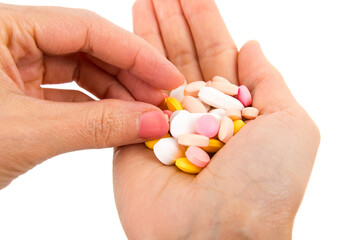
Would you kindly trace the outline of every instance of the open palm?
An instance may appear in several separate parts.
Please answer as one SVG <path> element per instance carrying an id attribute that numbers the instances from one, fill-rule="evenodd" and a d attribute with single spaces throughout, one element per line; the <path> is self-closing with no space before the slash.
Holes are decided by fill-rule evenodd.
<path id="1" fill-rule="evenodd" d="M 281 75 L 266 59 L 256 41 L 251 41 L 244 45 L 239 52 L 230 36 L 213 0 L 138 0 L 134 6 L 134 31 L 154 46 L 176 65 L 189 82 L 200 80 L 208 81 L 215 75 L 223 76 L 236 84 L 244 84 L 249 88 L 253 96 L 253 105 L 259 109 L 261 116 L 245 125 L 212 159 L 209 165 L 199 175 L 191 175 L 181 172 L 175 167 L 164 166 L 157 160 L 152 151 L 142 145 L 133 145 L 116 149 L 114 157 L 114 187 L 116 202 L 120 218 L 126 233 L 130 239 L 176 239 L 181 238 L 218 239 L 290 239 L 295 215 L 302 199 L 312 168 L 319 142 L 319 133 L 315 124 L 292 96 Z"/>

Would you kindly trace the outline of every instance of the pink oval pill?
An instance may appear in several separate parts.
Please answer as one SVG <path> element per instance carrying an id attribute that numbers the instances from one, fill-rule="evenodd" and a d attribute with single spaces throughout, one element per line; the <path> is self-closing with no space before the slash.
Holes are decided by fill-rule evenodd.
<path id="1" fill-rule="evenodd" d="M 210 162 L 210 158 L 208 154 L 205 151 L 198 147 L 194 146 L 190 146 L 185 153 L 185 155 L 190 162 L 196 166 L 203 168 L 204 167 Z"/>
<path id="2" fill-rule="evenodd" d="M 245 85 L 240 85 L 242 86 L 239 86 L 237 97 L 240 102 L 246 107 L 251 105 L 252 103 L 252 98 L 251 94 L 249 90 Z"/>
<path id="3" fill-rule="evenodd" d="M 205 115 L 197 119 L 197 120 L 195 124 L 195 131 L 197 134 L 205 136 L 210 138 L 215 137 L 218 133 L 220 125 L 218 121 L 214 116 L 210 115 Z"/>

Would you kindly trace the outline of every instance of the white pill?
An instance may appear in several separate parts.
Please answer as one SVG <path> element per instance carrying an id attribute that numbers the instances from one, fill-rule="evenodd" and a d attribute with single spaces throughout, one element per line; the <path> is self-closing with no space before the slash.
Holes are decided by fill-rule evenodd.
<path id="1" fill-rule="evenodd" d="M 195 129 L 195 123 L 194 119 L 188 111 L 184 110 L 178 112 L 176 116 L 171 119 L 170 126 L 170 132 L 173 137 L 178 138 L 178 136 L 184 134 L 189 133 L 193 133 L 195 132 L 194 127 Z"/>
<path id="2" fill-rule="evenodd" d="M 222 116 L 226 115 L 226 111 L 224 109 L 216 108 L 218 109 L 214 109 L 208 112 L 211 113 L 219 115 L 222 119 Z"/>
<path id="3" fill-rule="evenodd" d="M 155 144 L 153 150 L 155 155 L 158 159 L 160 161 L 164 164 L 167 165 L 173 165 L 177 159 L 185 156 L 185 148 L 177 143 L 177 140 L 174 138 L 162 138 Z"/>
<path id="4" fill-rule="evenodd" d="M 216 89 L 209 87 L 204 87 L 202 88 L 201 88 L 198 95 L 202 101 L 216 108 L 219 108 L 227 110 L 228 109 L 238 109 L 242 110 L 244 107 L 242 103 L 237 99 L 233 97 L 227 95 Z"/>
<path id="5" fill-rule="evenodd" d="M 174 117 L 182 111 L 185 111 L 183 110 L 176 110 L 178 111 L 173 112 L 170 117 L 170 123 Z"/>
<path id="6" fill-rule="evenodd" d="M 170 132 L 173 137 L 178 138 L 180 135 L 185 134 L 191 134 L 195 133 L 195 125 L 197 120 L 201 117 L 205 115 L 210 115 L 216 118 L 219 122 L 219 124 L 221 120 L 221 116 L 217 114 L 211 113 L 190 113 L 185 110 L 183 110 L 178 112 L 175 117 L 173 117 L 170 121 Z"/>
<path id="7" fill-rule="evenodd" d="M 185 86 L 181 86 L 177 88 L 172 90 L 170 93 L 170 97 L 172 97 L 176 99 L 180 102 L 182 102 L 184 97 L 184 90 Z"/>

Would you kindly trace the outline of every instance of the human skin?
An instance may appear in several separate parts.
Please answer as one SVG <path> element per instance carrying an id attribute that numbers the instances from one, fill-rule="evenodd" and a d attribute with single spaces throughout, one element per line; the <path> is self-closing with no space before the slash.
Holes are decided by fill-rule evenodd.
<path id="1" fill-rule="evenodd" d="M 258 43 L 254 40 L 247 43 L 238 51 L 225 25 L 213 0 L 137 0 L 133 8 L 134 32 L 149 42 L 177 66 L 189 82 L 200 80 L 208 81 L 215 75 L 223 76 L 236 84 L 246 85 L 251 91 L 253 98 L 253 106 L 260 110 L 260 115 L 256 120 L 250 121 L 213 157 L 209 165 L 197 175 L 191 175 L 180 171 L 174 166 L 164 166 L 156 158 L 151 150 L 140 144 L 116 148 L 114 156 L 114 191 L 119 216 L 125 232 L 130 239 L 272 239 L 276 240 L 291 239 L 294 219 L 303 197 L 313 166 L 320 139 L 319 130 L 312 120 L 291 94 L 281 75 L 266 59 Z"/>
<path id="2" fill-rule="evenodd" d="M 184 78 L 176 68 L 152 46 L 142 39 L 116 26 L 92 12 L 83 10 L 52 7 L 31 7 L 0 4 L 0 189 L 5 187 L 14 179 L 36 165 L 51 157 L 62 153 L 81 149 L 111 147 L 145 141 L 141 137 L 146 135 L 138 133 L 143 112 L 159 111 L 158 116 L 163 117 L 160 109 L 154 106 L 162 102 L 164 97 L 160 89 L 172 89 L 184 83 Z M 86 95 L 78 91 L 45 89 L 40 86 L 75 81 L 82 87 L 101 99 L 107 100 L 94 101 Z M 135 99 L 144 102 L 134 102 Z M 167 125 L 165 118 L 161 119 Z"/>

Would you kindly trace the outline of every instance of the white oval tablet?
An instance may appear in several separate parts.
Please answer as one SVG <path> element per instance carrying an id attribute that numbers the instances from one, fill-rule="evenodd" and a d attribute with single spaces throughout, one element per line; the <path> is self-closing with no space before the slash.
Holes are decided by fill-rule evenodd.
<path id="1" fill-rule="evenodd" d="M 185 86 L 181 86 L 177 88 L 172 90 L 169 95 L 171 96 L 169 97 L 172 97 L 176 99 L 180 102 L 182 102 L 182 101 L 184 97 L 184 92 Z"/>
<path id="2" fill-rule="evenodd" d="M 155 155 L 158 159 L 160 161 L 164 164 L 167 165 L 173 165 L 177 159 L 185 156 L 185 148 L 177 143 L 177 140 L 174 138 L 162 138 L 155 144 L 153 150 Z"/>
<path id="3" fill-rule="evenodd" d="M 219 108 L 227 110 L 228 109 L 238 109 L 242 110 L 244 107 L 242 103 L 237 99 L 233 97 L 227 95 L 216 89 L 209 87 L 204 87 L 200 89 L 199 94 L 200 99 L 204 102 L 216 108 Z"/>

